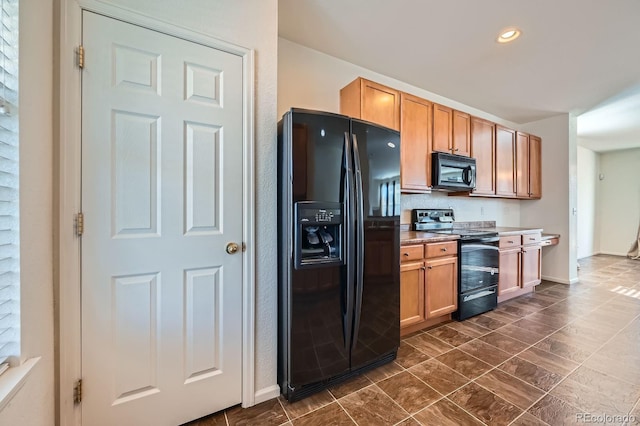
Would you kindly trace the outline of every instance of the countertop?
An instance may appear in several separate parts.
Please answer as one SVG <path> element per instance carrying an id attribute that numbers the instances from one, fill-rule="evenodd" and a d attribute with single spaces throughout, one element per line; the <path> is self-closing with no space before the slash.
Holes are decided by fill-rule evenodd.
<path id="1" fill-rule="evenodd" d="M 418 231 L 400 231 L 400 239 L 401 245 L 417 244 L 437 242 L 450 241 L 454 241 L 459 239 L 458 235 L 441 234 L 428 232 Z"/>
<path id="2" fill-rule="evenodd" d="M 493 232 L 498 232 L 501 236 L 516 235 L 516 234 L 529 233 L 542 232 L 543 228 L 519 227 L 486 227 L 481 228 L 476 228 Z"/>
<path id="3" fill-rule="evenodd" d="M 401 231 L 400 236 L 401 245 L 417 244 L 447 241 L 454 241 L 460 238 L 456 235 L 442 234 L 420 231 Z M 492 232 L 497 232 L 500 236 L 504 236 L 541 232 L 543 228 L 518 227 L 475 227 L 474 229 L 480 229 Z M 559 234 L 543 234 L 543 240 L 555 238 L 559 238 Z"/>

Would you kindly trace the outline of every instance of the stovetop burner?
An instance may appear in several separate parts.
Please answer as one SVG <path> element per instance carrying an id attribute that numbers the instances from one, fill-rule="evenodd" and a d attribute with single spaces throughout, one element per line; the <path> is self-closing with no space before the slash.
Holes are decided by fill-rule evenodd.
<path id="1" fill-rule="evenodd" d="M 413 230 L 454 235 L 459 235 L 463 241 L 479 239 L 497 238 L 499 233 L 480 229 L 454 228 L 455 219 L 454 214 L 452 209 L 413 209 L 412 214 Z"/>

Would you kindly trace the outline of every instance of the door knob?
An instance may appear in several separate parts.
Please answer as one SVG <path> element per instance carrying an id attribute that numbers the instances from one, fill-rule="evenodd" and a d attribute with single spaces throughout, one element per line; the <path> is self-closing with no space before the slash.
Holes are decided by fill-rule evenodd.
<path id="1" fill-rule="evenodd" d="M 239 250 L 239 246 L 237 243 L 231 242 L 227 244 L 226 248 L 226 252 L 229 254 L 234 254 Z"/>

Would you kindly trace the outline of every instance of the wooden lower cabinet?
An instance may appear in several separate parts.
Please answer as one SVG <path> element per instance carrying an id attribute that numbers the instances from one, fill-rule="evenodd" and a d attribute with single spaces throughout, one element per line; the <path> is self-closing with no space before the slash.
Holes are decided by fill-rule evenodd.
<path id="1" fill-rule="evenodd" d="M 521 247 L 516 247 L 518 248 L 501 249 L 499 253 L 499 274 L 498 295 L 504 295 L 516 291 L 520 289 L 520 275 Z"/>
<path id="2" fill-rule="evenodd" d="M 425 297 L 424 293 L 425 289 L 425 271 L 424 261 L 418 262 L 406 262 L 401 264 L 400 275 L 400 324 L 401 328 L 425 321 Z"/>
<path id="3" fill-rule="evenodd" d="M 521 284 L 523 288 L 534 286 L 541 283 L 541 252 L 542 248 L 538 245 L 532 246 L 524 246 L 522 250 L 522 264 L 521 268 L 522 274 L 522 282 Z"/>
<path id="4" fill-rule="evenodd" d="M 452 313 L 457 310 L 457 281 L 458 261 L 457 257 L 447 257 L 439 259 L 425 261 L 426 271 L 425 275 L 426 295 L 426 318 L 432 318 Z"/>
<path id="5" fill-rule="evenodd" d="M 499 269 L 499 273 L 498 296 L 502 297 L 501 301 L 523 294 L 525 290 L 541 283 L 541 256 L 540 233 L 525 233 L 518 235 L 512 235 L 500 238 Z"/>
<path id="6" fill-rule="evenodd" d="M 457 310 L 457 286 L 458 274 L 457 241 L 410 245 L 401 247 L 400 284 L 400 320 L 401 334 L 406 334 L 451 318 L 449 314 Z"/>

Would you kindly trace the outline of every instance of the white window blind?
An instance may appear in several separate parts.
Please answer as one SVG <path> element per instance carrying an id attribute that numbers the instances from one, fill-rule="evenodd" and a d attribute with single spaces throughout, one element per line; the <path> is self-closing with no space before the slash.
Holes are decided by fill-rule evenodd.
<path id="1" fill-rule="evenodd" d="M 18 361 L 20 353 L 20 284 L 19 239 L 19 190 L 18 109 L 18 0 L 0 0 L 0 171 L 0 372 L 4 363 Z"/>

